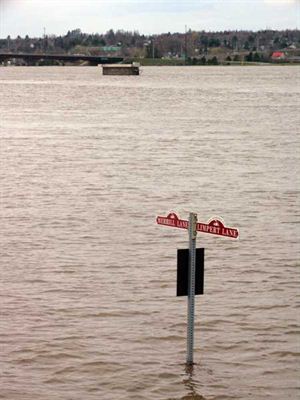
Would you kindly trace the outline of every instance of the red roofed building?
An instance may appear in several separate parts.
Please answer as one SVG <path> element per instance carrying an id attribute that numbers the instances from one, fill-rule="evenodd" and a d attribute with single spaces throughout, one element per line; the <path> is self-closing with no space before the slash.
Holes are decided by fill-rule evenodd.
<path id="1" fill-rule="evenodd" d="M 275 51 L 277 52 L 273 52 L 272 57 L 271 55 L 272 60 L 277 61 L 275 60 L 281 61 L 279 60 L 284 60 L 285 58 L 285 53 L 280 51 Z"/>

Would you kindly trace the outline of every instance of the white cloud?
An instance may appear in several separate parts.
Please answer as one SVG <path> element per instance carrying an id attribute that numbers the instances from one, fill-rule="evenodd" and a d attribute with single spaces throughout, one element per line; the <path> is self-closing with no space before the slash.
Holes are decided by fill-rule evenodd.
<path id="1" fill-rule="evenodd" d="M 229 30 L 242 29 L 257 30 L 264 29 L 268 26 L 274 29 L 294 29 L 299 23 L 297 19 L 297 11 L 300 0 L 0 0 L 0 37 L 21 35 L 42 36 L 44 26 L 48 34 L 64 34 L 69 30 L 79 28 L 86 33 L 104 32 L 111 28 L 115 29 L 136 30 L 146 34 L 166 32 L 184 31 L 185 24 L 191 29 L 200 30 Z M 284 11 L 278 12 L 278 6 L 282 7 Z"/>
<path id="2" fill-rule="evenodd" d="M 299 4 L 299 0 L 264 0 L 264 3 L 272 5 L 277 5 L 282 6 L 289 5 L 287 6 Z"/>

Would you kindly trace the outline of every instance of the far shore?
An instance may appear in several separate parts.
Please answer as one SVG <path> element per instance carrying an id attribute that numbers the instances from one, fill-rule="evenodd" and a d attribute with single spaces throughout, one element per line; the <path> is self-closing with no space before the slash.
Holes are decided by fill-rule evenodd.
<path id="1" fill-rule="evenodd" d="M 254 62 L 244 61 L 230 61 L 220 62 L 213 64 L 214 63 L 198 64 L 194 64 L 187 62 L 183 59 L 163 59 L 153 58 L 155 59 L 147 58 L 135 58 L 133 59 L 127 59 L 126 62 L 127 63 L 135 62 L 140 64 L 142 66 L 208 66 L 206 67 L 213 66 L 295 66 L 300 64 L 295 62 L 258 62 L 252 61 Z"/>

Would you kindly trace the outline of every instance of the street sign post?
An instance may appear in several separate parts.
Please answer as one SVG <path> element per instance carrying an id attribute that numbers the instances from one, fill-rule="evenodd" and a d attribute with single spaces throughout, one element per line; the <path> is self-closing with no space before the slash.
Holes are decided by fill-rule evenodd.
<path id="1" fill-rule="evenodd" d="M 156 219 L 157 224 L 171 227 L 184 229 L 188 230 L 189 236 L 189 254 L 188 277 L 188 298 L 187 321 L 187 365 L 193 365 L 194 326 L 195 302 L 195 279 L 196 257 L 196 240 L 197 232 L 206 233 L 219 236 L 228 237 L 233 239 L 237 239 L 239 235 L 238 229 L 226 227 L 223 221 L 217 218 L 213 218 L 207 223 L 197 222 L 197 214 L 193 213 L 189 213 L 189 220 L 182 220 L 174 213 L 169 213 L 166 217 L 158 216 Z"/>
<path id="2" fill-rule="evenodd" d="M 196 240 L 197 232 L 196 228 L 197 222 L 197 214 L 193 213 L 189 213 L 189 260 L 188 299 L 188 312 L 187 335 L 187 365 L 193 365 L 193 355 L 194 333 L 194 324 L 195 302 L 195 276 L 196 254 Z"/>

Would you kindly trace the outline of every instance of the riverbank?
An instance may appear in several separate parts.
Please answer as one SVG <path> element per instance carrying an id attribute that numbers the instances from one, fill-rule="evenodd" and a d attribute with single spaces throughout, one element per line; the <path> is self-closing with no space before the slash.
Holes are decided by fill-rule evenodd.
<path id="1" fill-rule="evenodd" d="M 192 66 L 194 65 L 199 66 L 222 65 L 227 66 L 268 66 L 272 65 L 283 66 L 299 65 L 299 63 L 293 62 L 271 62 L 237 61 L 228 61 L 220 62 L 212 60 L 208 60 L 205 64 L 196 64 L 188 60 L 180 58 L 176 59 L 176 58 L 143 58 L 133 58 L 124 60 L 125 63 L 130 63 L 134 62 L 138 63 L 142 66 Z"/>

